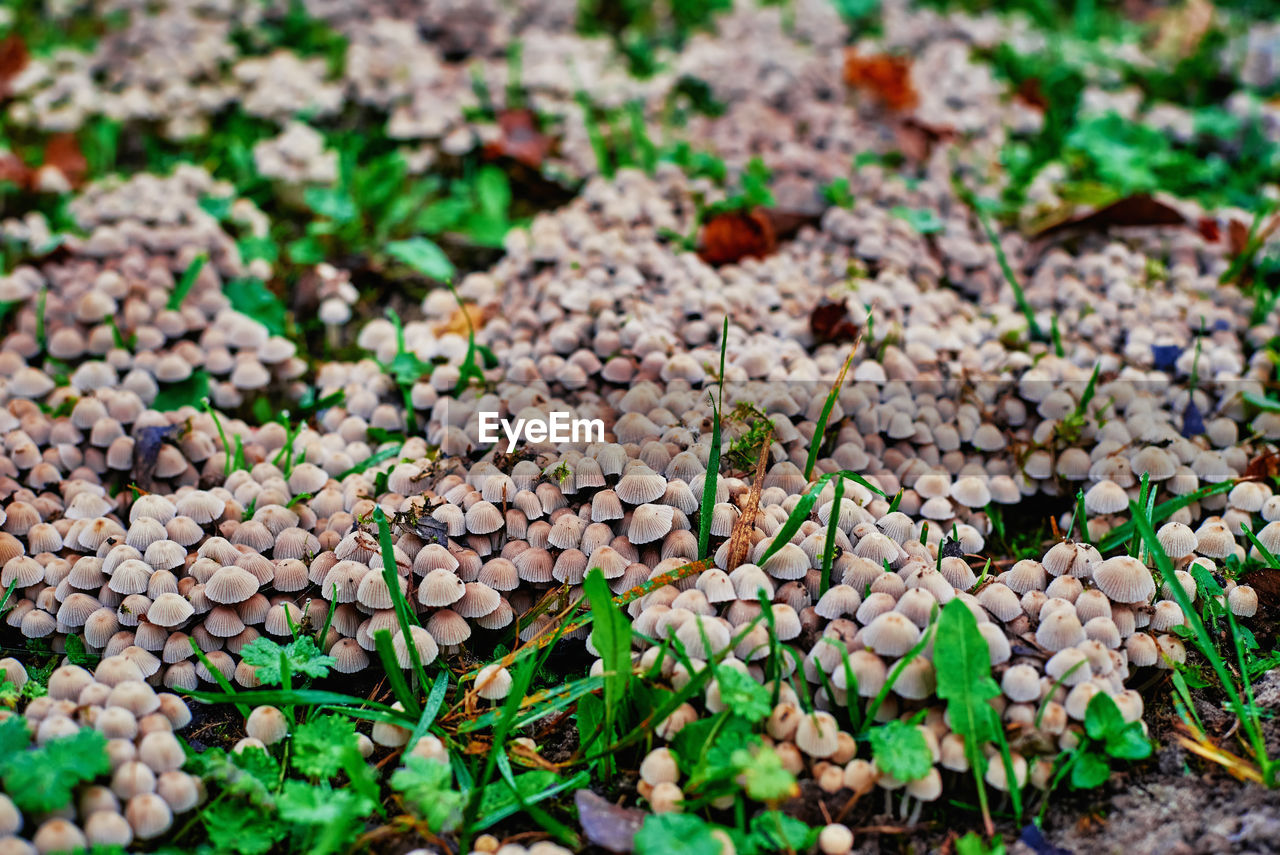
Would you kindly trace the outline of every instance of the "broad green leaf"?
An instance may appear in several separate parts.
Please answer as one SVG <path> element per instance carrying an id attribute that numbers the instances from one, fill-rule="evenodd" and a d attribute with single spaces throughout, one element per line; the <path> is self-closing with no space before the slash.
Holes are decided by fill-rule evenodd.
<path id="1" fill-rule="evenodd" d="M 30 813 L 46 813 L 62 809 L 69 804 L 74 786 L 111 771 L 111 764 L 106 752 L 106 738 L 97 732 L 85 729 L 72 736 L 55 739 L 38 748 L 19 752 L 6 760 L 3 778 L 4 790 L 21 810 Z M 6 742 L 16 743 L 16 731 L 8 731 L 5 737 Z"/>
<path id="2" fill-rule="evenodd" d="M 590 603 L 592 618 L 592 640 L 604 663 L 604 721 L 606 740 L 613 741 L 616 718 L 626 701 L 627 691 L 631 678 L 631 622 L 616 603 L 600 569 L 592 567 L 585 578 L 584 588 Z"/>
<path id="3" fill-rule="evenodd" d="M 1094 740 L 1104 740 L 1123 729 L 1126 723 L 1121 712 L 1112 699 L 1104 693 L 1100 692 L 1091 697 L 1086 709 L 1085 724 L 1086 733 Z"/>
<path id="4" fill-rule="evenodd" d="M 304 202 L 316 213 L 340 223 L 352 222 L 357 216 L 358 210 L 354 200 L 344 189 L 333 187 L 307 187 L 304 192 Z"/>
<path id="5" fill-rule="evenodd" d="M 894 720 L 870 730 L 869 739 L 877 767 L 900 781 L 911 781 L 924 777 L 932 767 L 932 754 L 926 741 L 918 727 L 899 720 Z"/>
<path id="6" fill-rule="evenodd" d="M 635 855 L 717 855 L 724 850 L 722 845 L 711 833 L 712 827 L 696 815 L 676 813 L 649 814 L 635 837 Z"/>
<path id="7" fill-rule="evenodd" d="M 209 836 L 209 843 L 220 853 L 229 852 L 241 855 L 264 855 L 272 850 L 273 846 L 288 830 L 273 817 L 233 802 L 222 802 L 209 805 L 201 810 L 199 816 Z"/>
<path id="8" fill-rule="evenodd" d="M 762 746 L 757 750 L 739 749 L 732 754 L 733 764 L 741 770 L 741 780 L 747 794 L 752 800 L 768 803 L 779 803 L 800 794 L 795 776 L 784 767 L 780 758 L 772 748 Z"/>
<path id="9" fill-rule="evenodd" d="M 353 722 L 346 718 L 334 715 L 326 715 L 317 717 L 298 726 L 292 738 L 293 749 L 292 764 L 306 776 L 326 779 L 334 777 L 343 769 L 346 752 L 357 750 L 356 732 Z"/>
<path id="10" fill-rule="evenodd" d="M 150 408 L 160 412 L 166 412 L 176 410 L 184 406 L 198 407 L 203 400 L 209 396 L 210 378 L 209 374 L 203 370 L 196 370 L 185 380 L 179 382 L 162 384 Z"/>
<path id="11" fill-rule="evenodd" d="M 433 831 L 447 830 L 455 826 L 459 818 L 464 799 L 452 786 L 452 773 L 447 765 L 418 756 L 410 756 L 403 767 L 393 774 L 390 781 L 392 788 L 403 793 L 406 803 L 427 822 Z"/>
<path id="12" fill-rule="evenodd" d="M 233 309 L 264 325 L 273 335 L 284 335 L 286 331 L 287 310 L 284 304 L 261 280 L 251 277 L 241 277 L 226 282 L 223 286 L 223 292 L 230 301 Z"/>
<path id="13" fill-rule="evenodd" d="M 287 657 L 291 673 L 316 678 L 324 677 L 336 662 L 334 658 L 321 652 L 311 637 L 305 635 L 283 646 L 265 637 L 257 638 L 242 649 L 241 656 L 243 660 L 254 667 L 257 678 L 265 685 L 279 685 L 282 679 L 280 664 L 281 652 Z"/>
<path id="14" fill-rule="evenodd" d="M 754 817 L 750 825 L 749 840 L 756 845 L 761 852 L 806 851 L 816 841 L 818 830 L 812 829 L 802 821 L 778 811 L 766 811 Z"/>
<path id="15" fill-rule="evenodd" d="M 1077 761 L 1073 764 L 1070 777 L 1072 787 L 1078 789 L 1090 789 L 1100 786 L 1106 782 L 1110 775 L 1110 769 L 1105 759 L 1093 753 L 1086 752 L 1079 755 Z"/>
<path id="16" fill-rule="evenodd" d="M 388 255 L 427 277 L 441 281 L 450 281 L 455 273 L 454 265 L 443 251 L 435 242 L 423 237 L 416 237 L 405 240 L 392 242 L 385 247 Z"/>
<path id="17" fill-rule="evenodd" d="M 718 668 L 715 678 L 719 684 L 722 703 L 729 710 L 753 723 L 761 721 L 769 716 L 772 710 L 769 691 L 755 680 L 735 668 Z"/>

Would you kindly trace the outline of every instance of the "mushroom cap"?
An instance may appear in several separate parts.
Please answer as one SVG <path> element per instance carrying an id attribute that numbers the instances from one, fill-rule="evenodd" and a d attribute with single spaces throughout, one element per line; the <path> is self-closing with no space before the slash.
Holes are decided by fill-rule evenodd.
<path id="1" fill-rule="evenodd" d="M 1155 583 L 1149 570 L 1142 562 L 1130 556 L 1119 555 L 1106 559 L 1094 567 L 1093 580 L 1096 586 L 1114 602 L 1125 604 L 1146 602 L 1155 592 Z"/>
<path id="2" fill-rule="evenodd" d="M 261 705 L 252 710 L 246 721 L 245 728 L 247 736 L 259 740 L 265 745 L 272 745 L 284 739 L 288 733 L 288 720 L 278 708 L 268 705 Z"/>

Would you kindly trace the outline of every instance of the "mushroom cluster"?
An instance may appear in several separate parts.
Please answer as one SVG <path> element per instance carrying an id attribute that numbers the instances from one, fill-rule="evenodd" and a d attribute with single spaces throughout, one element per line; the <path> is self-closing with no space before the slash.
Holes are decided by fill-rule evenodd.
<path id="1" fill-rule="evenodd" d="M 51 672 L 47 694 L 31 701 L 21 715 L 38 746 L 76 733 L 85 727 L 106 737 L 106 752 L 111 768 L 109 781 L 93 782 L 77 789 L 74 804 L 45 818 L 24 817 L 8 795 L 0 794 L 0 851 L 7 853 L 56 853 L 111 846 L 127 848 L 160 837 L 173 826 L 175 818 L 196 808 L 206 795 L 202 779 L 182 771 L 187 758 L 182 744 L 174 734 L 189 724 L 192 715 L 182 699 L 171 693 L 157 693 L 145 680 L 160 667 L 157 659 L 142 648 L 132 646 L 102 659 L 92 672 L 76 665 L 64 665 Z M 21 664 L 13 660 L 0 660 L 0 670 L 20 687 L 27 679 Z"/>

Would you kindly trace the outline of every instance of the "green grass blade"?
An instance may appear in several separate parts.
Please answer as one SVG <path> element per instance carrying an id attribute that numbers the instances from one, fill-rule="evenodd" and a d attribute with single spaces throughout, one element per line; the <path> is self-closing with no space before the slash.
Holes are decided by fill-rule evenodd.
<path id="1" fill-rule="evenodd" d="M 1280 562 L 1278 562 L 1276 556 L 1272 553 L 1260 542 L 1255 534 L 1247 524 L 1242 524 L 1241 528 L 1244 533 L 1258 551 L 1263 557 L 1266 564 L 1270 569 L 1280 569 Z"/>
<path id="2" fill-rule="evenodd" d="M 434 722 L 445 701 L 449 684 L 449 673 L 443 669 L 438 675 L 436 681 L 429 694 L 407 746 L 411 750 L 421 737 L 425 735 Z"/>
<path id="3" fill-rule="evenodd" d="M 854 481 L 877 495 L 884 497 L 884 492 L 858 474 L 848 470 L 842 470 L 823 475 L 808 488 L 773 538 L 758 564 L 762 566 L 793 537 L 812 511 L 820 493 L 828 481 L 834 478 L 840 478 Z"/>
<path id="4" fill-rule="evenodd" d="M 1205 497 L 1228 491 L 1235 486 L 1236 481 L 1228 480 L 1203 487 L 1191 493 L 1171 499 L 1158 505 L 1153 509 L 1150 520 L 1152 525 L 1162 522 L 1178 510 L 1200 500 Z M 1134 520 L 1129 520 L 1109 531 L 1105 537 L 1097 544 L 1097 548 L 1104 554 L 1119 547 L 1133 536 Z M 1083 511 L 1083 504 L 1079 510 Z"/>
<path id="5" fill-rule="evenodd" d="M 404 637 L 412 666 L 412 672 L 417 682 L 417 687 L 425 687 L 429 682 L 411 632 L 411 626 L 420 626 L 416 614 L 406 601 L 398 583 L 398 571 L 389 524 L 384 511 L 380 506 L 375 508 L 373 516 L 378 528 L 378 537 L 383 564 L 382 573 L 393 603 L 400 629 Z M 415 709 L 420 709 L 417 704 L 415 699 Z"/>
<path id="6" fill-rule="evenodd" d="M 392 694 L 409 713 L 416 717 L 420 716 L 421 708 L 414 693 L 409 687 L 395 653 L 390 630 L 383 628 L 374 633 L 375 647 L 383 666 Z M 412 643 L 412 636 L 406 633 L 405 638 L 408 648 L 413 649 L 416 645 Z"/>
<path id="7" fill-rule="evenodd" d="M 585 580 L 585 591 L 589 599 L 593 620 L 592 639 L 600 654 L 605 667 L 604 704 L 605 738 L 613 740 L 617 714 L 625 703 L 631 676 L 631 625 L 629 619 L 613 601 L 612 594 L 599 568 L 591 568 Z M 612 772 L 612 762 L 605 760 L 605 775 L 607 780 Z"/>
<path id="8" fill-rule="evenodd" d="M 210 661 L 206 655 L 199 647 L 194 639 L 189 638 L 188 642 L 198 658 L 214 678 L 216 682 L 227 696 L 223 701 L 235 704 L 242 717 L 248 717 L 250 710 L 246 704 L 237 699 L 238 693 L 229 681 Z"/>
<path id="9" fill-rule="evenodd" d="M 804 475 L 807 481 L 812 478 L 812 473 L 826 433 L 829 418 L 832 412 L 847 373 L 857 349 L 857 343 L 855 343 L 848 355 L 826 398 L 823 408 L 816 423 L 804 470 Z"/>
<path id="10" fill-rule="evenodd" d="M 718 400 L 713 409 L 712 441 L 708 459 L 708 465 L 705 473 L 699 518 L 698 557 L 703 558 L 709 556 L 710 530 L 717 489 L 721 455 L 723 390 L 728 331 L 728 316 L 725 317 L 722 330 Z"/>
<path id="11" fill-rule="evenodd" d="M 833 566 L 835 547 L 835 538 L 839 520 L 844 488 L 844 479 L 837 479 L 834 491 L 832 511 L 829 518 L 824 544 L 820 588 L 820 596 L 826 593 L 830 586 L 831 571 Z"/>
<path id="12" fill-rule="evenodd" d="M 1218 651 L 1212 637 L 1190 598 L 1177 579 L 1172 562 L 1160 544 L 1151 521 L 1147 519 L 1138 504 L 1131 500 L 1130 504 L 1134 522 L 1164 580 L 1169 581 L 1167 588 L 1181 608 L 1191 633 L 1191 638 L 1212 667 L 1232 708 L 1255 751 L 1261 746 L 1261 751 L 1256 755 L 1261 763 L 1266 759 L 1265 745 L 1256 720 L 1256 708 L 1251 709 L 1245 704 L 1237 690 L 1230 672 Z"/>
<path id="13" fill-rule="evenodd" d="M 207 255 L 201 254 L 196 257 L 188 266 L 176 284 L 170 295 L 166 309 L 173 311 L 178 311 L 194 285 L 196 280 L 208 260 Z"/>

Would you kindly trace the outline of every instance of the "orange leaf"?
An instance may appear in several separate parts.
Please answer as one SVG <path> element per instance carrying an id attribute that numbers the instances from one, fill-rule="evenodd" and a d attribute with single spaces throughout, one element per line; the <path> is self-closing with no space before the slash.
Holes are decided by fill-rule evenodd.
<path id="1" fill-rule="evenodd" d="M 858 330 L 851 318 L 845 303 L 828 300 L 824 298 L 811 311 L 809 322 L 810 330 L 817 344 L 857 339 Z"/>
<path id="2" fill-rule="evenodd" d="M 698 254 L 706 263 L 718 266 L 735 263 L 747 257 L 763 258 L 776 250 L 776 235 L 768 216 L 760 210 L 723 212 L 710 218 L 703 227 L 701 245 Z"/>
<path id="3" fill-rule="evenodd" d="M 30 170 L 16 155 L 8 151 L 0 151 L 0 182 L 10 182 L 24 188 L 30 179 Z"/>
<path id="4" fill-rule="evenodd" d="M 552 139 L 540 131 L 534 112 L 527 109 L 509 109 L 499 113 L 497 118 L 501 136 L 495 141 L 488 143 L 483 151 L 490 158 L 507 157 L 536 170 L 540 169 L 553 144 Z"/>
<path id="5" fill-rule="evenodd" d="M 883 54 L 860 56 L 852 48 L 845 53 L 844 78 L 847 85 L 869 92 L 880 99 L 890 109 L 896 111 L 909 111 L 918 105 L 918 97 L 910 77 L 910 60 L 905 57 Z"/>
<path id="6" fill-rule="evenodd" d="M 0 41 L 0 97 L 7 96 L 10 82 L 26 65 L 29 59 L 29 54 L 24 41 L 19 35 L 14 34 Z"/>
<path id="7" fill-rule="evenodd" d="M 53 134 L 46 144 L 44 154 L 44 164 L 58 169 L 73 187 L 80 185 L 86 176 L 88 167 L 75 135 L 70 133 Z"/>

